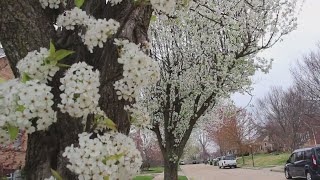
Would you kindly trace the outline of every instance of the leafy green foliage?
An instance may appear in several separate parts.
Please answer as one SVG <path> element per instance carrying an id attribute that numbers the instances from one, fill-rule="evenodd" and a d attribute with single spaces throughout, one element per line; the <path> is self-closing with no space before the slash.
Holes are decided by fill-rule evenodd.
<path id="1" fill-rule="evenodd" d="M 6 82 L 6 80 L 2 78 L 0 78 L 0 84 Z"/>
<path id="2" fill-rule="evenodd" d="M 152 180 L 153 178 L 153 176 L 136 176 L 136 177 L 132 179 L 134 180 Z"/>
<path id="3" fill-rule="evenodd" d="M 22 112 L 26 109 L 23 105 L 19 105 L 16 110 L 17 111 Z"/>
<path id="4" fill-rule="evenodd" d="M 126 154 L 124 153 L 119 153 L 121 154 L 117 154 L 110 156 L 107 157 L 102 161 L 105 165 L 107 161 L 112 160 L 118 160 Z"/>
<path id="5" fill-rule="evenodd" d="M 81 8 L 82 4 L 83 6 L 84 0 L 75 0 L 75 5 L 79 8 Z"/>
<path id="6" fill-rule="evenodd" d="M 22 75 L 21 83 L 22 81 L 22 83 L 26 83 L 27 81 L 31 80 L 31 78 L 27 73 L 23 72 Z"/>
<path id="7" fill-rule="evenodd" d="M 151 22 L 155 22 L 157 20 L 157 16 L 153 15 L 152 15 L 150 20 Z"/>
<path id="8" fill-rule="evenodd" d="M 59 173 L 56 171 L 52 169 L 51 170 L 52 176 L 56 178 L 58 180 L 63 180 Z"/>
<path id="9" fill-rule="evenodd" d="M 69 65 L 61 64 L 57 62 L 59 61 L 70 55 L 74 53 L 74 51 L 62 49 L 56 51 L 56 49 L 52 41 L 50 41 L 49 57 L 46 58 L 45 61 L 46 64 L 56 65 L 60 67 L 69 67 Z"/>
<path id="10" fill-rule="evenodd" d="M 111 119 L 107 118 L 105 119 L 105 123 L 108 128 L 116 131 L 117 130 L 117 126 Z"/>
<path id="11" fill-rule="evenodd" d="M 13 126 L 9 125 L 8 124 L 8 129 L 11 141 L 12 140 L 13 140 L 17 138 L 19 130 L 18 127 Z"/>

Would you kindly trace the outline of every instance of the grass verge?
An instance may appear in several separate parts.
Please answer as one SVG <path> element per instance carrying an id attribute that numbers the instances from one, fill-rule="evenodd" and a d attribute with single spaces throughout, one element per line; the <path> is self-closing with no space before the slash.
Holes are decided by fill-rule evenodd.
<path id="1" fill-rule="evenodd" d="M 178 180 L 188 180 L 186 176 L 180 176 L 179 175 Z"/>
<path id="2" fill-rule="evenodd" d="M 152 180 L 153 178 L 153 176 L 136 176 L 136 177 L 132 179 L 134 180 Z"/>
<path id="3" fill-rule="evenodd" d="M 161 166 L 157 167 L 150 167 L 149 170 L 144 170 L 143 169 L 142 174 L 149 174 L 158 173 L 162 173 L 164 171 L 164 167 L 159 167 Z"/>
<path id="4" fill-rule="evenodd" d="M 260 168 L 272 167 L 282 165 L 284 165 L 288 159 L 290 155 L 289 153 L 282 153 L 280 154 L 256 154 L 253 156 L 254 160 L 255 167 L 262 167 Z M 239 157 L 239 159 L 237 161 L 238 166 L 243 167 L 251 167 L 253 166 L 252 159 L 251 155 L 244 157 L 245 161 L 244 165 L 243 162 L 242 157 Z"/>

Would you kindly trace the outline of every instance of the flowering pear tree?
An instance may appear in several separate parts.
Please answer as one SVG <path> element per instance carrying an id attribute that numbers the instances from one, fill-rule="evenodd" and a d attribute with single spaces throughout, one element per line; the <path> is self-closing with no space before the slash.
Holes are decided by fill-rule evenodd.
<path id="1" fill-rule="evenodd" d="M 140 128 L 148 127 L 149 118 L 145 114 L 146 110 L 135 103 L 135 99 L 141 88 L 157 81 L 159 76 L 159 68 L 157 63 L 144 53 L 148 50 L 148 39 L 147 32 L 153 11 L 167 14 L 172 13 L 179 3 L 175 1 L 164 2 L 155 0 L 151 1 L 112 0 L 107 2 L 103 0 L 33 0 L 22 2 L 5 0 L 0 2 L 0 39 L 5 51 L 16 79 L 0 83 L 0 144 L 5 145 L 16 138 L 19 129 L 24 130 L 28 133 L 28 142 L 25 171 L 27 179 L 53 179 L 52 175 L 57 179 L 119 179 L 124 180 L 131 179 L 138 173 L 141 163 L 141 155 L 135 147 L 134 142 L 128 136 L 130 124 L 134 124 Z"/>
<path id="2" fill-rule="evenodd" d="M 158 63 L 160 67 L 160 81 L 144 90 L 142 102 L 150 113 L 153 126 L 152 130 L 156 133 L 165 162 L 164 180 L 176 180 L 179 159 L 194 127 L 198 121 L 205 117 L 207 111 L 212 109 L 220 97 L 228 97 L 232 92 L 250 90 L 250 78 L 258 69 L 267 72 L 270 67 L 270 61 L 265 59 L 257 58 L 257 53 L 272 46 L 296 27 L 295 9 L 296 1 L 276 0 L 267 1 L 255 0 L 237 0 L 225 1 L 192 1 L 188 2 L 189 11 L 177 10 L 174 15 L 155 21 L 150 31 L 152 46 L 151 55 Z"/>

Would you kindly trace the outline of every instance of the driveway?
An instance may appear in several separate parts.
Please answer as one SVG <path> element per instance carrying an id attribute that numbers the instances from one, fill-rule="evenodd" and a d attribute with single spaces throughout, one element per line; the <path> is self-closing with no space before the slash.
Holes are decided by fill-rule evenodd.
<path id="1" fill-rule="evenodd" d="M 230 169 L 228 168 L 224 169 L 220 169 L 216 166 L 207 165 L 201 164 L 197 165 L 184 165 L 180 166 L 184 175 L 185 175 L 191 180 L 286 180 L 285 176 L 284 178 L 284 173 L 270 171 L 270 169 L 263 169 L 259 170 L 245 169 L 240 168 L 234 169 Z"/>

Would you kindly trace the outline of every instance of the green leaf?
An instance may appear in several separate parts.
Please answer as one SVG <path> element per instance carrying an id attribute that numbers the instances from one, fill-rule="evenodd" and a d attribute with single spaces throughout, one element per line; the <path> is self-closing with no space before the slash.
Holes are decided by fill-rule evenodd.
<path id="1" fill-rule="evenodd" d="M 19 105 L 16 109 L 16 111 L 22 112 L 26 109 L 23 105 Z"/>
<path id="2" fill-rule="evenodd" d="M 2 78 L 0 78 L 0 84 L 6 82 L 6 80 Z"/>
<path id="3" fill-rule="evenodd" d="M 79 8 L 81 8 L 82 4 L 83 6 L 84 0 L 75 0 L 75 5 Z"/>
<path id="4" fill-rule="evenodd" d="M 53 54 L 53 57 L 52 55 L 53 60 L 58 61 L 59 61 L 68 56 L 69 55 L 74 53 L 74 51 L 67 50 L 61 49 L 57 51 Z"/>
<path id="5" fill-rule="evenodd" d="M 58 67 L 67 68 L 72 67 L 70 65 L 58 63 L 56 64 Z"/>
<path id="6" fill-rule="evenodd" d="M 117 154 L 111 156 L 105 157 L 102 161 L 105 165 L 107 161 L 112 160 L 118 160 L 125 155 L 124 151 L 123 153 Z"/>
<path id="7" fill-rule="evenodd" d="M 31 80 L 31 78 L 27 73 L 23 72 L 22 74 L 22 78 L 21 82 L 24 83 L 25 83 L 30 80 Z"/>
<path id="8" fill-rule="evenodd" d="M 109 176 L 104 176 L 104 180 L 109 180 Z"/>
<path id="9" fill-rule="evenodd" d="M 157 16 L 153 15 L 152 15 L 150 20 L 151 22 L 155 22 L 157 20 Z"/>
<path id="10" fill-rule="evenodd" d="M 104 119 L 106 120 L 104 120 L 107 127 L 110 129 L 117 131 L 117 126 L 111 119 L 107 118 Z"/>
<path id="11" fill-rule="evenodd" d="M 11 141 L 12 140 L 13 140 L 17 138 L 19 130 L 18 127 L 13 126 L 9 125 L 8 128 L 9 133 Z"/>
<path id="12" fill-rule="evenodd" d="M 63 180 L 59 173 L 56 171 L 52 169 L 51 168 L 51 172 L 54 177 L 58 180 Z"/>
<path id="13" fill-rule="evenodd" d="M 56 50 L 54 45 L 51 39 L 50 43 L 50 47 L 49 52 L 50 52 L 50 56 L 54 54 Z"/>

